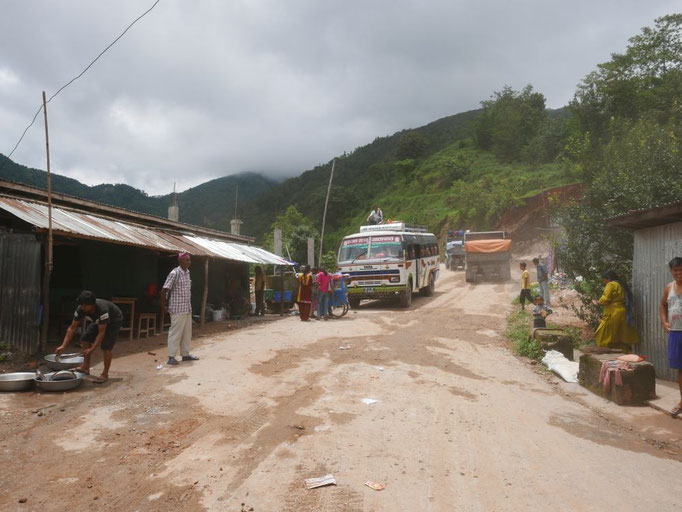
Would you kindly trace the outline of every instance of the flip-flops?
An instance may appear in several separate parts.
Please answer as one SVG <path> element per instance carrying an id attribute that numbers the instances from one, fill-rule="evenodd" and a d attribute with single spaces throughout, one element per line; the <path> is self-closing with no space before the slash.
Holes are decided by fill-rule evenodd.
<path id="1" fill-rule="evenodd" d="M 670 413 L 672 418 L 677 418 L 682 412 L 682 405 L 678 405 L 670 411 L 672 412 Z"/>

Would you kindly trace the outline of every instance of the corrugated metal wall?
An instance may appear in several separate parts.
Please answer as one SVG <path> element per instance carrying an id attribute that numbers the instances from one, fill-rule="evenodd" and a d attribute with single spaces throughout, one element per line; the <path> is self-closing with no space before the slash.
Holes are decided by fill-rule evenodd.
<path id="1" fill-rule="evenodd" d="M 41 255 L 41 246 L 33 234 L 18 234 L 0 233 L 0 341 L 11 343 L 14 349 L 29 354 L 35 353 L 38 347 L 39 339 L 39 329 L 38 320 L 40 303 Z"/>
<path id="2" fill-rule="evenodd" d="M 682 222 L 653 227 L 637 230 L 634 234 L 633 289 L 636 302 L 637 320 L 641 341 L 639 348 L 640 353 L 647 356 L 656 368 L 657 377 L 668 380 L 677 380 L 676 371 L 668 369 L 667 348 L 667 338 L 661 326 L 658 308 L 665 285 L 672 280 L 667 264 L 673 256 L 682 256 Z"/>

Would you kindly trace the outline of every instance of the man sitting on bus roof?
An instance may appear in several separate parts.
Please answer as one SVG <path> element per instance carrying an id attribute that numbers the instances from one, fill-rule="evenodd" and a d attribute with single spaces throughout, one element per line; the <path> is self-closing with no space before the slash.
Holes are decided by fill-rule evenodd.
<path id="1" fill-rule="evenodd" d="M 383 220 L 383 213 L 379 207 L 377 206 L 376 205 L 367 218 L 367 224 L 370 225 L 375 225 L 380 224 Z"/>

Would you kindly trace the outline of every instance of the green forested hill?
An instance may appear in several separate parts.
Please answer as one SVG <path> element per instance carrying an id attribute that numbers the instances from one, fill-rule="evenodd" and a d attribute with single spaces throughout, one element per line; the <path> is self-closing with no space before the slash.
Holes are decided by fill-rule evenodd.
<path id="1" fill-rule="evenodd" d="M 556 164 L 505 162 L 495 154 L 493 147 L 481 150 L 475 136 L 482 119 L 490 109 L 489 107 L 462 113 L 440 119 L 422 127 L 377 138 L 372 142 L 336 158 L 335 173 L 328 208 L 325 246 L 331 250 L 340 238 L 360 225 L 374 204 L 381 206 L 386 217 L 424 224 L 437 231 L 447 223 L 485 227 L 493 226 L 504 209 L 517 203 L 520 197 L 545 188 L 562 184 L 573 179 Z M 319 233 L 331 166 L 330 162 L 279 183 L 258 174 L 249 173 L 229 176 L 213 180 L 178 194 L 181 221 L 228 231 L 234 207 L 235 188 L 239 185 L 239 214 L 244 222 L 242 233 L 254 236 L 261 242 L 265 240 L 276 218 L 293 205 L 301 213 L 311 235 Z M 54 191 L 165 217 L 171 196 L 150 196 L 139 190 L 124 184 L 105 184 L 91 187 L 69 178 L 53 175 Z M 44 188 L 45 172 L 7 161 L 0 171 L 0 178 Z M 545 111 L 543 98 L 539 107 L 542 119 L 561 118 L 561 112 Z M 510 95 L 520 97 L 521 93 L 506 91 Z"/>
<path id="2" fill-rule="evenodd" d="M 277 185 L 276 181 L 256 173 L 243 173 L 212 180 L 177 194 L 178 203 L 180 210 L 180 221 L 228 231 L 230 227 L 229 223 L 234 211 L 235 190 L 239 187 L 239 204 L 244 205 L 260 196 Z M 52 186 L 54 191 L 114 206 L 165 217 L 171 201 L 171 195 L 149 196 L 142 191 L 125 184 L 103 184 L 91 187 L 83 184 L 76 180 L 53 173 Z M 29 168 L 13 162 L 0 154 L 0 178 L 44 189 L 46 185 L 46 173 L 40 170 Z M 239 207 L 240 214 L 244 208 Z"/>

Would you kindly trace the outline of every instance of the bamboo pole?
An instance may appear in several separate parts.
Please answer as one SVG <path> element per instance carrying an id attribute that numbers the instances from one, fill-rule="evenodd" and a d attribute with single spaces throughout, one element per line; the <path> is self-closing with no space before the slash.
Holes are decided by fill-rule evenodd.
<path id="1" fill-rule="evenodd" d="M 335 159 L 333 159 L 328 188 L 325 203 L 322 225 L 320 240 L 320 245 L 318 261 L 318 266 L 322 267 L 321 266 L 321 260 L 323 252 L 323 243 L 328 203 L 332 182 L 334 172 L 335 164 Z"/>
<path id="2" fill-rule="evenodd" d="M 49 145 L 49 137 L 46 98 L 45 90 L 42 93 L 45 131 L 47 172 L 47 190 L 48 212 L 48 232 L 46 244 L 45 267 L 42 286 L 42 298 L 43 306 L 40 339 L 40 349 L 43 353 L 46 347 L 49 323 L 49 291 L 51 275 L 53 268 L 53 245 L 52 222 L 52 207 L 51 184 L 50 156 Z"/>

